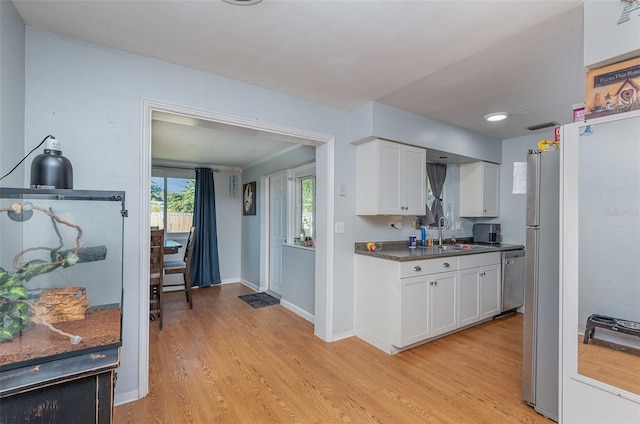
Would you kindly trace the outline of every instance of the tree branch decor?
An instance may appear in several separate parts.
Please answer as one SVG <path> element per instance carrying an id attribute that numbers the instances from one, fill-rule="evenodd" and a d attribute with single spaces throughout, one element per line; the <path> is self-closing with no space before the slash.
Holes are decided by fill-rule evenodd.
<path id="1" fill-rule="evenodd" d="M 0 342 L 11 341 L 18 334 L 32 325 L 31 314 L 44 325 L 53 331 L 69 338 L 72 344 L 76 344 L 83 340 L 81 336 L 66 333 L 56 328 L 40 315 L 32 303 L 28 301 L 28 290 L 26 285 L 32 278 L 52 271 L 60 267 L 67 268 L 79 262 L 80 240 L 83 230 L 78 226 L 57 216 L 51 208 L 47 209 L 36 206 L 27 201 L 21 204 L 17 203 L 7 208 L 0 208 L 0 213 L 6 212 L 12 221 L 21 222 L 30 219 L 34 211 L 38 211 L 50 217 L 59 242 L 58 246 L 52 247 L 41 246 L 28 248 L 21 251 L 14 257 L 13 266 L 16 272 L 10 273 L 0 266 Z M 75 245 L 74 249 L 60 250 L 65 246 L 57 224 L 65 225 L 76 230 Z M 24 254 L 36 251 L 48 251 L 48 260 L 34 259 L 23 263 Z"/>

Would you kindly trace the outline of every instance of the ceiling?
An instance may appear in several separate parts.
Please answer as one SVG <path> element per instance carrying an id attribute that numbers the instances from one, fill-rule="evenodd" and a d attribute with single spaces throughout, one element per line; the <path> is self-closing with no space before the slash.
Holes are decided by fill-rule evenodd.
<path id="1" fill-rule="evenodd" d="M 531 134 L 527 127 L 549 122 L 566 123 L 572 121 L 572 105 L 583 102 L 585 82 L 583 55 L 582 1 L 558 0 L 465 1 L 397 0 L 376 1 L 360 0 L 265 0 L 252 6 L 235 6 L 220 0 L 198 1 L 55 1 L 13 0 L 26 25 L 70 37 L 154 58 L 242 81 L 347 111 L 371 100 L 472 130 L 500 140 Z M 290 146 L 273 141 L 256 140 L 254 135 L 229 133 L 228 129 L 213 128 L 204 121 L 179 122 L 166 116 L 154 123 L 153 157 L 170 157 L 174 160 L 213 163 L 242 167 Z M 224 143 L 225 156 L 209 157 L 212 141 L 222 137 L 236 137 L 233 143 Z M 509 120 L 496 123 L 486 123 L 482 116 L 497 111 L 510 112 Z M 176 140 L 189 140 L 191 149 L 176 148 Z M 231 145 L 240 148 L 234 156 Z M 194 152 L 194 157 L 186 156 L 185 151 Z"/>

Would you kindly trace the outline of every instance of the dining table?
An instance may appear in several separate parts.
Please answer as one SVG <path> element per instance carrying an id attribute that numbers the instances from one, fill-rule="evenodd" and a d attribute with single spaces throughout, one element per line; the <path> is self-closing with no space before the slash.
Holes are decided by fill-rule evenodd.
<path id="1" fill-rule="evenodd" d="M 164 253 L 165 255 L 174 254 L 178 253 L 179 250 L 182 246 L 182 244 L 178 242 L 171 239 L 165 239 L 164 244 Z"/>

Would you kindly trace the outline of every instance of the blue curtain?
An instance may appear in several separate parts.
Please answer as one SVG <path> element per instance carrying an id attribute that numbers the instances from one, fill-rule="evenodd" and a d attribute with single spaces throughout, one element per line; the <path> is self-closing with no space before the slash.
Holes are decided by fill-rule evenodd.
<path id="1" fill-rule="evenodd" d="M 221 283 L 219 267 L 216 216 L 214 178 L 212 169 L 206 168 L 196 168 L 195 191 L 193 226 L 196 227 L 191 266 L 191 278 L 192 286 L 206 287 Z"/>

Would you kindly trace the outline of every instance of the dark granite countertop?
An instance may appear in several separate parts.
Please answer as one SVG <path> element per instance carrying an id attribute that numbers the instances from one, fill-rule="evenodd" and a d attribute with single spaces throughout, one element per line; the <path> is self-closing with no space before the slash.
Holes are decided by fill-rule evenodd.
<path id="1" fill-rule="evenodd" d="M 467 240 L 459 241 L 453 246 L 448 239 L 444 246 L 423 247 L 409 248 L 407 241 L 391 241 L 375 242 L 376 246 L 376 251 L 369 251 L 367 248 L 367 242 L 361 242 L 355 243 L 355 253 L 368 256 L 389 260 L 401 262 L 436 258 L 443 257 L 506 251 L 524 249 L 524 246 L 511 244 L 486 245 L 472 244 Z"/>

